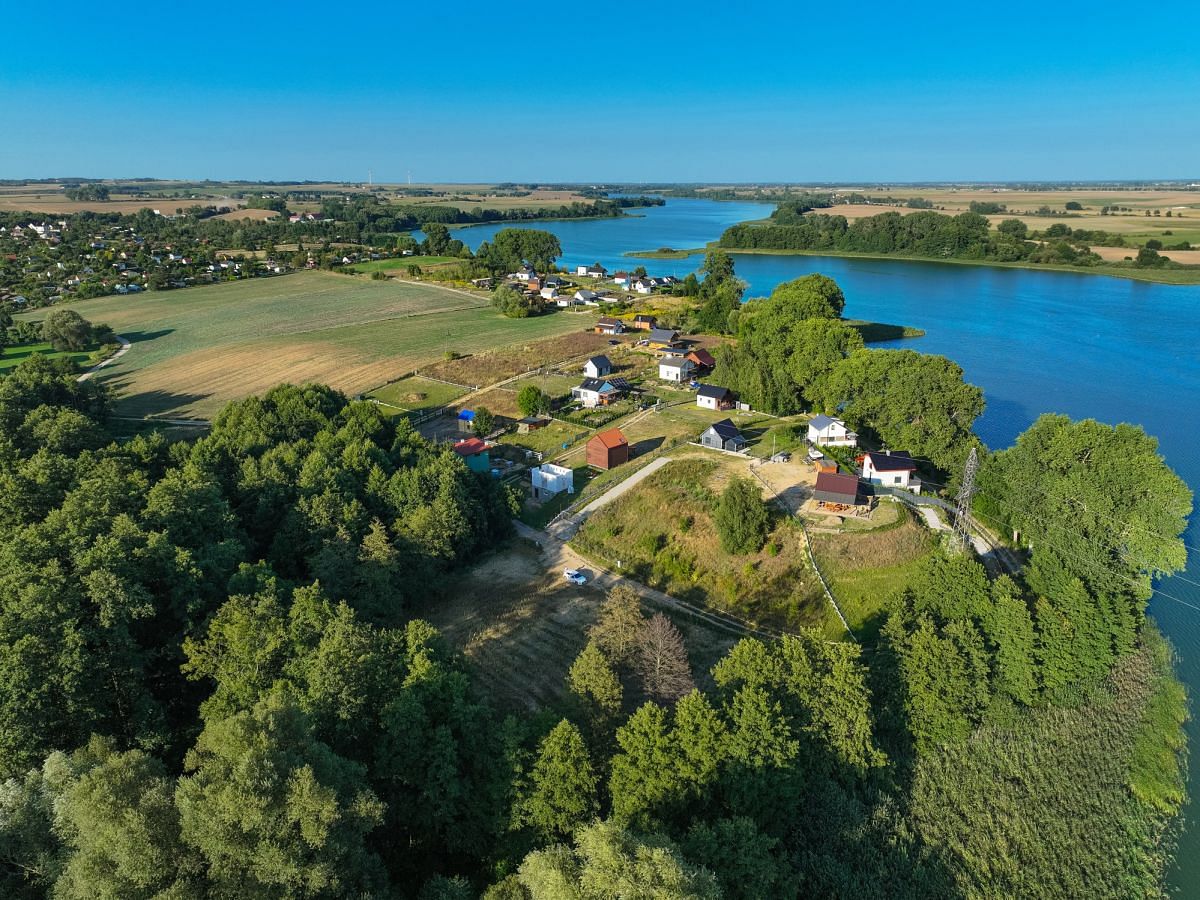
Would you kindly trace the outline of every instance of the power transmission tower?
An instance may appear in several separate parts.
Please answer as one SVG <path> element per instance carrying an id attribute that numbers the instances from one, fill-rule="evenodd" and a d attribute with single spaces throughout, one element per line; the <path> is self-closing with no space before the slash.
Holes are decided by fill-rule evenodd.
<path id="1" fill-rule="evenodd" d="M 965 466 L 962 483 L 957 498 L 952 544 L 956 552 L 961 552 L 965 550 L 969 542 L 968 525 L 973 498 L 975 491 L 975 477 L 978 466 L 977 448 L 972 448 Z"/>

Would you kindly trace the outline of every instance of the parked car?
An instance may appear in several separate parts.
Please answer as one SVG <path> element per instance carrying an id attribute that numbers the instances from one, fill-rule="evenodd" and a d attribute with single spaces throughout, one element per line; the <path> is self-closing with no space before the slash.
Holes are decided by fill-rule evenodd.
<path id="1" fill-rule="evenodd" d="M 565 579 L 571 583 L 577 585 L 583 585 L 587 583 L 587 578 L 583 573 L 576 569 L 566 569 L 563 574 Z"/>

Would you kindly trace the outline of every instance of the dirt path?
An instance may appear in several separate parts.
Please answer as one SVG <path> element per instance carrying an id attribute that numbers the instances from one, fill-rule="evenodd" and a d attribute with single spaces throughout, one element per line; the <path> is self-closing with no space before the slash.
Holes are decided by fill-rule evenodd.
<path id="1" fill-rule="evenodd" d="M 115 338 L 121 345 L 118 351 L 111 356 L 85 371 L 77 379 L 78 382 L 83 382 L 89 380 L 94 373 L 118 360 L 128 352 L 132 346 L 131 342 L 119 335 L 114 335 Z"/>

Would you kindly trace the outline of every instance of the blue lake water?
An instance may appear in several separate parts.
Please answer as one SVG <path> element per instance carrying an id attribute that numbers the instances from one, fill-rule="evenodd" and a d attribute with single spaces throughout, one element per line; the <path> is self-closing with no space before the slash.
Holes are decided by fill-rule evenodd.
<path id="1" fill-rule="evenodd" d="M 778 283 L 816 271 L 836 279 L 846 294 L 848 317 L 921 327 L 927 336 L 892 344 L 948 356 L 963 366 L 968 380 L 984 389 L 988 408 L 975 427 L 990 448 L 1005 448 L 1044 411 L 1141 425 L 1158 438 L 1166 460 L 1200 495 L 1200 286 L 1167 286 L 1092 275 L 901 261 L 735 254 L 737 274 L 749 283 L 751 295 L 765 295 Z M 621 256 L 626 250 L 701 247 L 732 223 L 767 216 L 770 205 L 674 199 L 635 218 L 527 224 L 557 233 L 563 248 L 563 263 L 571 266 L 599 261 L 611 270 L 644 264 L 651 273 L 685 275 L 699 264 L 697 256 L 686 260 L 639 260 Z M 1162 582 L 1151 604 L 1151 613 L 1179 652 L 1179 673 L 1194 697 L 1200 695 L 1200 514 L 1183 539 L 1189 544 L 1189 571 Z M 1200 832 L 1194 806 L 1188 808 L 1170 883 L 1185 896 L 1200 895 Z M 456 235 L 474 247 L 504 226 L 478 226 L 456 230 Z M 1190 747 L 1200 747 L 1200 723 L 1194 719 L 1189 727 Z"/>

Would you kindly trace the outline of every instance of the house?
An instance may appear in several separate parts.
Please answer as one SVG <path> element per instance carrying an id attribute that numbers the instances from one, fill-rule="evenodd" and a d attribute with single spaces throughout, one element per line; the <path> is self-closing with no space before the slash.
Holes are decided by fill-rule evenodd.
<path id="1" fill-rule="evenodd" d="M 638 330 L 644 330 L 649 331 L 655 328 L 657 323 L 656 316 L 640 314 L 634 317 L 631 323 L 631 327 Z"/>
<path id="2" fill-rule="evenodd" d="M 579 300 L 574 297 L 570 297 L 563 295 L 558 295 L 555 301 L 556 305 L 561 308 L 567 308 L 575 306 L 585 305 L 583 301 Z"/>
<path id="3" fill-rule="evenodd" d="M 916 472 L 916 465 L 909 453 L 902 451 L 886 451 L 882 452 L 868 452 L 863 459 L 863 477 L 871 483 L 889 487 L 897 487 L 916 493 L 920 492 L 921 484 Z"/>
<path id="4" fill-rule="evenodd" d="M 815 446 L 857 446 L 857 434 L 847 428 L 843 421 L 824 415 L 816 415 L 809 421 L 807 437 L 808 441 Z"/>
<path id="5" fill-rule="evenodd" d="M 523 282 L 528 282 L 532 279 L 537 279 L 537 273 L 535 269 L 528 265 L 522 265 L 518 270 L 510 275 L 510 278 Z"/>
<path id="6" fill-rule="evenodd" d="M 535 293 L 540 292 L 542 285 L 541 279 L 537 275 L 526 280 L 523 286 L 527 292 Z"/>
<path id="7" fill-rule="evenodd" d="M 590 378 L 597 378 L 611 374 L 613 370 L 611 361 L 605 355 L 599 355 L 588 359 L 583 366 L 584 375 Z"/>
<path id="8" fill-rule="evenodd" d="M 612 385 L 602 379 L 596 378 L 585 378 L 578 386 L 572 389 L 572 397 L 580 402 L 586 408 L 594 408 L 601 405 L 607 405 L 615 391 Z"/>
<path id="9" fill-rule="evenodd" d="M 474 410 L 464 409 L 457 414 L 457 423 L 459 432 L 469 433 L 473 432 L 475 414 Z"/>
<path id="10" fill-rule="evenodd" d="M 574 297 L 575 300 L 585 303 L 596 303 L 597 299 L 599 295 L 594 291 L 586 289 L 580 289 L 575 292 Z"/>
<path id="11" fill-rule="evenodd" d="M 550 463 L 545 463 L 531 470 L 532 488 L 532 495 L 535 500 L 546 500 L 564 491 L 569 494 L 574 494 L 574 474 L 572 469 Z"/>
<path id="12" fill-rule="evenodd" d="M 549 424 L 551 419 L 537 416 L 529 416 L 519 419 L 517 422 L 518 433 L 529 433 L 533 431 L 539 430 Z"/>
<path id="13" fill-rule="evenodd" d="M 604 278 L 608 275 L 606 268 L 598 263 L 589 266 L 581 265 L 576 267 L 575 274 L 578 276 L 582 276 L 598 278 Z"/>
<path id="14" fill-rule="evenodd" d="M 471 283 L 474 287 L 486 290 L 491 290 L 494 285 L 494 280 L 488 276 L 483 278 L 473 279 L 472 278 Z"/>
<path id="15" fill-rule="evenodd" d="M 645 295 L 651 294 L 655 286 L 653 280 L 645 277 L 642 277 L 631 282 L 626 289 L 630 291 Z"/>
<path id="16" fill-rule="evenodd" d="M 487 473 L 491 467 L 487 444 L 482 440 L 476 437 L 461 440 L 454 444 L 453 449 L 464 461 L 471 471 Z"/>
<path id="17" fill-rule="evenodd" d="M 724 419 L 712 425 L 700 435 L 700 443 L 704 446 L 714 449 L 741 452 L 747 447 L 747 441 L 730 419 Z"/>
<path id="18" fill-rule="evenodd" d="M 619 271 L 614 274 L 612 278 L 613 282 L 618 285 L 623 287 L 629 283 L 631 277 L 629 273 L 624 271 Z"/>
<path id="19" fill-rule="evenodd" d="M 734 405 L 734 396 L 732 391 L 728 388 L 715 385 L 701 385 L 697 392 L 696 401 L 698 407 L 713 410 L 724 410 L 731 409 Z"/>
<path id="20" fill-rule="evenodd" d="M 604 379 L 596 378 L 585 378 L 580 385 L 572 389 L 572 397 L 580 401 L 584 407 L 589 408 L 606 405 L 627 393 L 630 385 L 623 379 L 617 378 Z"/>
<path id="21" fill-rule="evenodd" d="M 859 479 L 854 475 L 820 471 L 817 476 L 813 491 L 813 495 L 819 504 L 832 503 L 852 506 L 859 505 L 862 499 Z"/>
<path id="22" fill-rule="evenodd" d="M 623 323 L 619 320 L 609 317 L 602 317 L 597 320 L 595 328 L 596 333 L 616 335 L 615 334 L 622 334 L 624 330 Z"/>
<path id="23" fill-rule="evenodd" d="M 650 333 L 647 339 L 648 345 L 651 349 L 660 349 L 668 347 L 673 347 L 678 343 L 679 335 L 677 331 L 667 329 L 653 328 Z"/>
<path id="24" fill-rule="evenodd" d="M 627 439 L 619 429 L 614 428 L 607 431 L 597 433 L 586 444 L 586 461 L 589 466 L 607 470 L 628 461 L 630 454 L 630 448 Z"/>
<path id="25" fill-rule="evenodd" d="M 659 360 L 659 378 L 665 381 L 680 383 L 689 381 L 694 370 L 694 364 L 685 357 L 672 357 Z"/>
<path id="26" fill-rule="evenodd" d="M 556 288 L 565 286 L 567 283 L 560 275 L 551 274 L 542 279 L 543 286 L 556 287 Z"/>
<path id="27" fill-rule="evenodd" d="M 542 287 L 540 291 L 540 297 L 544 300 L 557 300 L 558 293 L 555 287 Z"/>
<path id="28" fill-rule="evenodd" d="M 710 372 L 715 368 L 716 362 L 715 358 L 706 349 L 700 348 L 691 351 L 686 354 L 686 358 L 692 361 L 698 372 L 706 374 Z"/>

